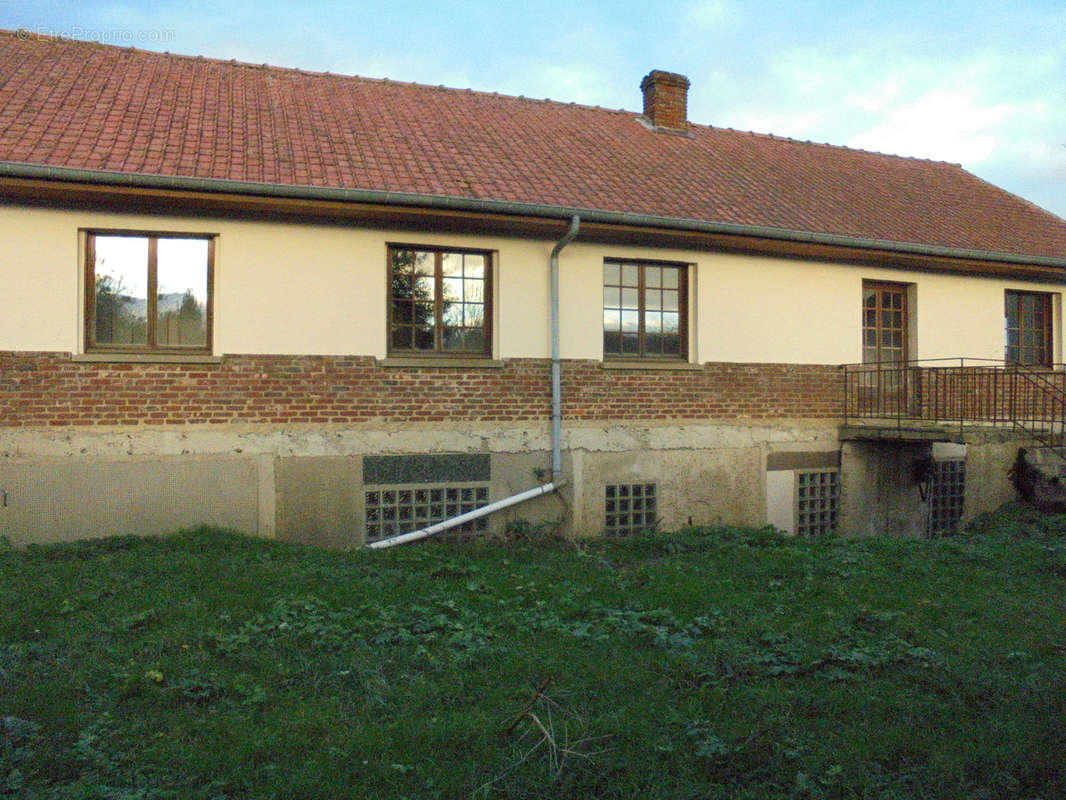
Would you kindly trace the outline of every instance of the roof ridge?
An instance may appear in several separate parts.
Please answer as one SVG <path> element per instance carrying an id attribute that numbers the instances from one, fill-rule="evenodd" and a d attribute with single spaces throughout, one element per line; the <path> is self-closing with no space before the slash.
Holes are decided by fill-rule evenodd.
<path id="1" fill-rule="evenodd" d="M 357 74 L 307 69 L 303 68 L 212 57 L 160 51 L 65 37 L 55 34 L 45 34 L 23 29 L 15 31 L 0 28 L 0 34 L 22 39 L 34 39 L 143 55 L 217 64 L 221 66 L 260 70 L 270 73 L 294 74 L 343 80 L 350 80 L 422 90 L 453 92 L 583 109 L 611 114 L 624 114 L 640 118 L 641 112 L 624 108 L 614 109 L 603 106 L 569 101 L 530 97 L 477 89 L 398 80 L 390 78 L 377 78 Z M 848 151 L 887 158 L 948 165 L 962 169 L 962 164 L 936 159 L 908 156 L 786 136 L 689 121 L 689 128 L 728 131 L 732 133 L 794 144 Z"/>
<path id="2" fill-rule="evenodd" d="M 768 138 L 775 141 L 781 141 L 799 145 L 848 151 L 887 158 L 950 166 L 964 169 L 960 163 L 925 157 L 897 154 L 857 147 L 810 140 L 804 140 L 793 137 L 770 133 L 766 133 L 729 127 L 707 125 L 703 126 L 696 123 L 690 123 L 690 126 L 716 128 L 729 131 L 736 134 L 762 138 Z"/>
<path id="3" fill-rule="evenodd" d="M 154 50 L 65 37 L 58 34 L 40 33 L 25 29 L 10 30 L 0 28 L 0 36 L 7 36 L 23 40 L 35 40 L 128 53 L 197 62 L 213 63 L 222 66 L 260 70 L 271 72 L 303 75 L 344 80 L 351 80 L 425 90 L 456 92 L 536 103 L 542 103 L 600 111 L 607 113 L 640 116 L 639 112 L 623 108 L 614 109 L 603 106 L 546 98 L 529 97 L 479 89 L 405 81 L 389 78 L 378 78 L 358 74 L 307 69 L 303 68 L 214 57 Z"/>

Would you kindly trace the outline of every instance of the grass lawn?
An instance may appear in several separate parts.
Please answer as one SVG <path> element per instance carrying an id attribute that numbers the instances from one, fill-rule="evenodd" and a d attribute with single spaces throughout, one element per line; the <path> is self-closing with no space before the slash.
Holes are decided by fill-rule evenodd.
<path id="1" fill-rule="evenodd" d="M 159 539 L 118 538 L 0 553 L 0 797 L 157 799 L 162 798 L 1066 798 L 1066 517 L 1046 517 L 1013 505 L 952 540 L 788 540 L 768 531 L 704 529 L 574 545 L 527 541 L 508 546 L 426 542 L 385 551 L 326 552 L 201 529 Z"/>

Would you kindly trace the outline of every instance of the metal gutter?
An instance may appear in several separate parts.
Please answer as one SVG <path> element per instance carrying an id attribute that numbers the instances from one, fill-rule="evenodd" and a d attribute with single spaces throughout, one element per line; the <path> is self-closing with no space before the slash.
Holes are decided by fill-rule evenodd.
<path id="1" fill-rule="evenodd" d="M 80 183 L 120 187 L 215 193 L 366 204 L 377 204 L 494 214 L 521 215 L 564 220 L 579 216 L 587 223 L 646 227 L 683 232 L 730 235 L 822 245 L 857 248 L 915 255 L 1066 269 L 1066 257 L 1058 258 L 966 249 L 770 227 L 554 205 L 441 195 L 359 189 L 283 185 L 267 183 L 93 170 L 0 161 L 0 177 Z"/>

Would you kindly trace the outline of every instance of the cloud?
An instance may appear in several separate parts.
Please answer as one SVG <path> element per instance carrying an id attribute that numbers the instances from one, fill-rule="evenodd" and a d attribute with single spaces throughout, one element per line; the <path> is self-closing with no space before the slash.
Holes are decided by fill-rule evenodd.
<path id="1" fill-rule="evenodd" d="M 952 90 L 934 89 L 921 95 L 917 100 L 885 109 L 880 122 L 848 140 L 847 144 L 852 147 L 904 155 L 974 164 L 984 161 L 995 152 L 1007 121 L 1013 116 L 1024 113 L 1033 114 L 1034 110 L 1003 103 L 984 105 L 974 90 Z M 869 110 L 877 111 L 872 103 Z"/>
<path id="2" fill-rule="evenodd" d="M 701 28 L 709 29 L 730 28 L 735 27 L 740 20 L 739 13 L 732 3 L 727 0 L 702 0 L 689 8 L 685 13 L 685 19 L 688 24 Z"/>

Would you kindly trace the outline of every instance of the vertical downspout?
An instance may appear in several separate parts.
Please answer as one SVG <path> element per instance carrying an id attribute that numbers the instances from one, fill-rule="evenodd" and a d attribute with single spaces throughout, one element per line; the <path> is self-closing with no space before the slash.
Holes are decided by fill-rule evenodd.
<path id="1" fill-rule="evenodd" d="M 573 215 L 568 233 L 554 245 L 550 258 L 551 344 L 552 434 L 552 483 L 558 485 L 562 475 L 561 456 L 562 422 L 560 332 L 559 253 L 577 236 L 580 226 L 580 216 Z"/>

